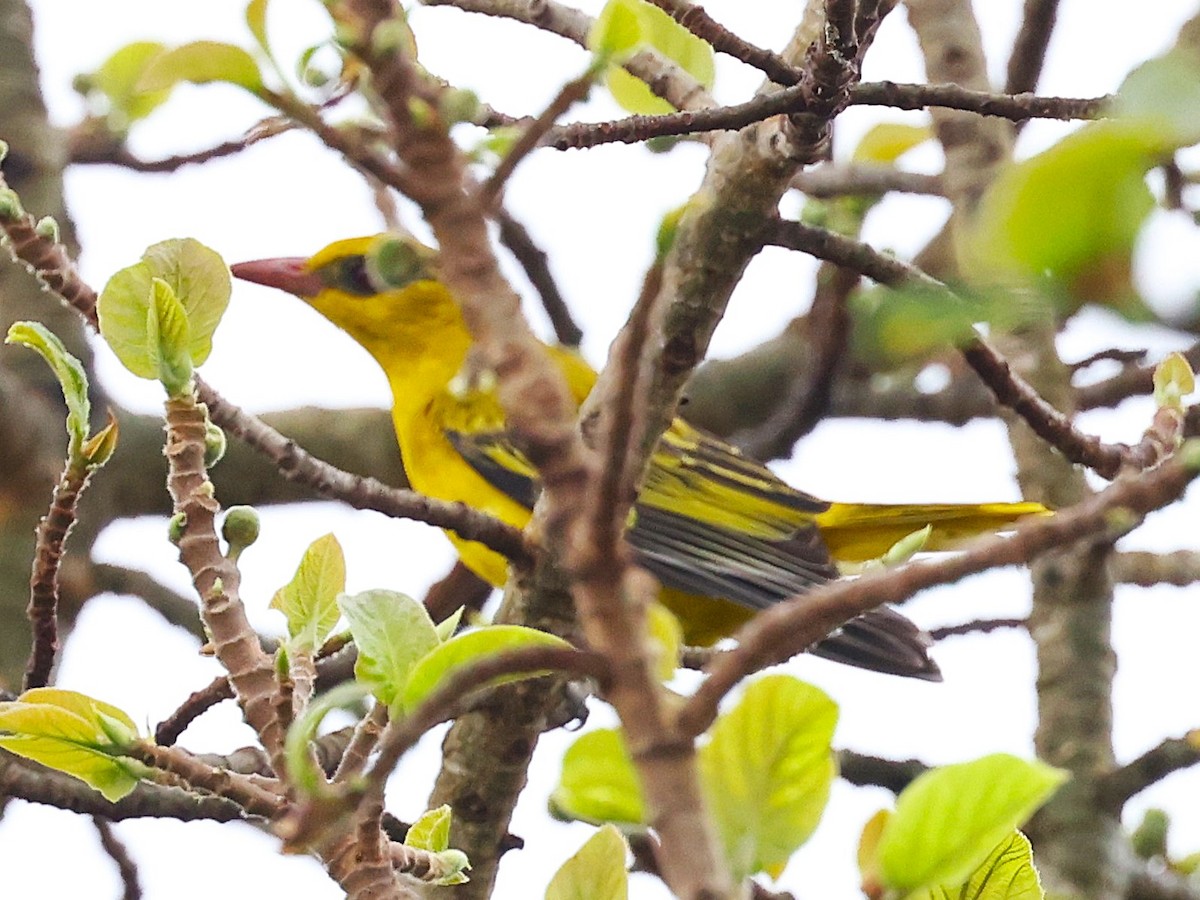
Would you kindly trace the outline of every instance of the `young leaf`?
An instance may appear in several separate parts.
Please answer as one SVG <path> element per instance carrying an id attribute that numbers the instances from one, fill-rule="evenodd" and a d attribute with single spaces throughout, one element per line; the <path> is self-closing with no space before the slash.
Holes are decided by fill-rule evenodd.
<path id="1" fill-rule="evenodd" d="M 859 142 L 852 154 L 852 161 L 856 163 L 866 163 L 888 165 L 895 163 L 898 158 L 910 150 L 931 139 L 933 135 L 930 125 L 915 125 L 893 122 L 883 122 L 870 128 Z"/>
<path id="2" fill-rule="evenodd" d="M 642 22 L 639 12 L 640 0 L 609 0 L 595 20 L 587 38 L 587 46 L 599 59 L 618 64 L 634 52 L 643 41 Z"/>
<path id="3" fill-rule="evenodd" d="M 245 18 L 247 25 L 259 47 L 268 58 L 272 57 L 266 27 L 266 19 L 269 0 L 250 0 L 245 9 Z"/>
<path id="4" fill-rule="evenodd" d="M 1008 754 L 994 754 L 969 763 L 940 767 L 918 777 L 899 796 L 894 813 L 880 841 L 879 852 L 883 885 L 902 892 L 958 884 L 969 876 L 1005 836 L 1024 821 L 1068 778 L 1065 772 L 1038 762 L 1027 762 Z"/>
<path id="5" fill-rule="evenodd" d="M 214 41 L 196 41 L 165 52 L 155 58 L 145 70 L 137 84 L 139 91 L 166 91 L 181 82 L 199 84 L 222 82 L 243 88 L 257 95 L 263 88 L 263 80 L 256 61 L 248 52 L 238 46 Z"/>
<path id="6" fill-rule="evenodd" d="M 543 646 L 570 648 L 571 644 L 558 637 L 535 629 L 516 625 L 493 625 L 460 634 L 436 646 L 413 665 L 400 695 L 400 701 L 404 710 L 412 711 L 455 671 L 485 658 L 524 647 Z M 493 680 L 491 684 L 505 683 L 544 674 L 544 671 L 536 670 L 527 673 L 504 676 Z"/>
<path id="7" fill-rule="evenodd" d="M 152 274 L 168 283 L 183 305 L 190 330 L 188 349 L 192 364 L 196 366 L 202 365 L 211 353 L 213 335 L 227 307 L 231 294 L 231 275 L 220 255 L 200 242 L 189 238 L 162 241 L 147 248 L 142 258 Z"/>
<path id="8" fill-rule="evenodd" d="M 599 57 L 604 54 L 600 47 L 612 48 L 611 57 L 627 56 L 641 46 L 649 46 L 681 67 L 706 88 L 711 88 L 715 75 L 713 47 L 675 21 L 664 11 L 641 0 L 610 0 L 597 23 L 596 44 L 589 44 Z M 617 102 L 629 112 L 647 115 L 656 115 L 674 112 L 674 106 L 653 93 L 646 84 L 617 66 L 610 66 L 605 73 L 606 83 Z M 600 27 L 607 13 L 611 16 L 609 23 Z M 637 20 L 635 32 L 630 16 Z"/>
<path id="9" fill-rule="evenodd" d="M 311 652 L 320 646 L 330 633 L 340 617 L 337 598 L 345 589 L 345 562 L 342 549 L 333 534 L 327 534 L 313 542 L 306 550 L 292 579 L 277 591 L 271 601 L 270 607 L 282 611 L 287 619 L 289 634 L 298 647 L 307 652 Z"/>
<path id="10" fill-rule="evenodd" d="M 452 818 L 450 805 L 443 805 L 437 808 L 426 811 L 409 828 L 403 844 L 412 847 L 437 853 L 441 852 L 449 848 L 449 834 Z"/>
<path id="11" fill-rule="evenodd" d="M 342 595 L 338 601 L 347 620 L 359 652 L 355 668 L 356 678 L 368 687 L 381 702 L 389 706 L 394 704 L 407 683 L 412 669 L 416 662 L 440 644 L 435 628 L 423 606 L 409 596 L 386 590 L 370 590 L 351 596 Z"/>
<path id="12" fill-rule="evenodd" d="M 628 874 L 626 868 L 627 845 L 624 838 L 613 825 L 604 825 L 570 858 L 556 872 L 547 888 L 544 900 L 628 900 Z"/>
<path id="13" fill-rule="evenodd" d="M 1155 404 L 1160 407 L 1167 407 L 1182 411 L 1183 407 L 1182 398 L 1195 391 L 1195 376 L 1187 359 L 1180 353 L 1172 352 L 1156 367 L 1153 378 Z"/>
<path id="14" fill-rule="evenodd" d="M 836 771 L 831 744 L 838 713 L 836 704 L 822 691 L 790 676 L 768 676 L 751 684 L 736 707 L 718 719 L 711 732 L 711 740 L 699 750 L 700 777 L 736 880 L 764 871 L 777 875 L 793 852 L 812 834 L 823 812 Z"/>
<path id="15" fill-rule="evenodd" d="M 124 712 L 110 705 L 76 692 L 52 688 L 39 688 L 27 691 L 15 701 L 0 703 L 0 747 L 82 780 L 113 803 L 127 795 L 136 786 L 138 779 L 131 771 L 131 763 L 120 758 L 121 753 L 138 738 L 136 726 Z"/>
<path id="16" fill-rule="evenodd" d="M 39 322 L 23 321 L 11 325 L 4 342 L 19 344 L 34 350 L 44 358 L 54 372 L 61 386 L 67 407 L 66 425 L 69 438 L 68 452 L 72 460 L 80 455 L 89 431 L 90 408 L 87 377 L 83 367 L 79 360 L 66 350 L 60 339 Z"/>
<path id="17" fill-rule="evenodd" d="M 638 826 L 644 823 L 644 804 L 634 768 L 619 731 L 612 729 L 599 729 L 580 736 L 564 754 L 559 784 L 551 796 L 550 805 L 555 814 L 568 818 L 599 823 L 604 821 Z"/>
<path id="18" fill-rule="evenodd" d="M 152 300 L 147 311 L 147 349 L 156 367 L 158 380 L 162 383 L 169 396 L 174 397 L 183 393 L 191 382 L 192 366 L 187 350 L 190 335 L 186 313 L 172 288 L 163 279 L 156 277 L 151 280 Z"/>
<path id="19" fill-rule="evenodd" d="M 1177 50 L 1147 61 L 1131 71 L 1119 89 L 1114 111 L 1117 116 L 1137 122 L 1145 131 L 1159 137 L 1164 151 L 1190 146 L 1200 141 L 1200 65 L 1195 57 L 1185 51 Z"/>
<path id="20" fill-rule="evenodd" d="M 324 775 L 317 767 L 309 747 L 322 721 L 332 710 L 359 703 L 368 692 L 369 688 L 357 682 L 346 682 L 317 695 L 305 708 L 288 730 L 284 748 L 290 780 L 301 790 L 313 794 L 326 785 Z M 280 653 L 286 653 L 286 646 L 281 646 Z"/>
<path id="21" fill-rule="evenodd" d="M 140 41 L 131 43 L 117 50 L 94 72 L 86 80 L 90 88 L 103 94 L 108 103 L 108 125 L 121 133 L 134 122 L 147 116 L 168 98 L 170 89 L 149 91 L 137 87 L 148 66 L 167 49 L 159 42 Z"/>
<path id="22" fill-rule="evenodd" d="M 443 642 L 450 639 L 456 632 L 464 614 L 465 608 L 460 606 L 444 620 L 436 624 L 435 629 L 439 639 Z"/>
<path id="23" fill-rule="evenodd" d="M 173 340 L 182 342 L 182 348 L 193 366 L 202 364 L 211 350 L 212 335 L 227 305 L 231 290 L 228 268 L 216 253 L 193 239 L 164 241 L 148 248 L 141 262 L 114 273 L 101 293 L 97 305 L 101 333 L 120 361 L 134 374 L 147 379 L 160 379 L 160 363 L 169 362 L 168 374 L 177 379 L 184 362 L 179 358 L 162 356 L 161 331 L 164 321 Z M 187 334 L 183 334 L 174 303 L 181 304 Z M 156 279 L 170 288 L 176 301 L 172 304 L 165 291 L 155 285 Z"/>
<path id="24" fill-rule="evenodd" d="M 912 900 L 961 900 L 966 897 L 972 900 L 1041 900 L 1045 897 L 1032 857 L 1032 848 L 1027 838 L 1020 831 L 1014 831 L 1011 835 L 1001 841 L 962 885 L 949 890 L 939 887 L 914 896 Z"/>

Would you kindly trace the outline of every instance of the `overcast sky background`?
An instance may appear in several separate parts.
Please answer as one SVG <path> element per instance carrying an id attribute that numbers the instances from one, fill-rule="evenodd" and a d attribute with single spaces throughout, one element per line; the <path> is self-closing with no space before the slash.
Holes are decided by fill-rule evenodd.
<path id="1" fill-rule="evenodd" d="M 241 155 L 159 177 L 85 166 L 68 172 L 68 201 L 83 245 L 82 272 L 95 288 L 165 237 L 196 237 L 233 260 L 311 253 L 333 239 L 380 230 L 380 220 L 364 182 L 308 136 L 291 133 L 259 144 Z M 703 149 L 685 145 L 664 156 L 622 145 L 564 153 L 542 150 L 520 167 L 507 192 L 509 206 L 547 250 L 565 295 L 586 330 L 585 354 L 600 365 L 636 294 L 660 215 L 685 200 L 703 175 Z M 1028 637 L 1004 633 L 946 641 L 936 651 L 947 681 L 939 686 L 890 679 L 802 657 L 785 668 L 819 685 L 842 704 L 837 746 L 941 764 L 1000 750 L 1032 755 L 1034 668 Z M 838 500 L 933 501 L 1016 499 L 1012 460 L 1000 427 L 980 422 L 961 429 L 845 422 L 818 427 L 776 471 L 807 491 Z M 301 303 L 257 286 L 239 285 L 204 376 L 225 395 L 255 412 L 309 403 L 334 407 L 387 403 L 386 383 L 369 358 Z M 283 621 L 265 607 L 311 540 L 333 530 L 347 552 L 349 591 L 385 586 L 419 596 L 453 561 L 448 543 L 433 529 L 327 504 L 263 511 L 263 538 L 242 557 L 243 593 L 258 628 L 279 632 Z M 1119 589 L 1114 630 L 1120 652 L 1115 740 L 1122 760 L 1197 725 L 1195 635 L 1200 621 L 1195 588 Z M 136 600 L 113 597 L 92 602 L 68 645 L 58 683 L 116 704 L 151 727 L 218 672 L 191 639 L 171 631 Z M 244 827 L 147 821 L 116 826 L 137 859 L 147 899 L 278 894 L 321 900 L 341 895 L 313 861 L 279 856 L 276 840 Z M 147 0 L 34 2 L 44 87 L 55 121 L 68 126 L 81 114 L 70 80 L 128 41 L 218 39 L 250 45 L 240 3 L 175 4 Z M 530 28 L 443 9 L 416 9 L 412 17 L 424 65 L 513 115 L 535 112 L 587 63 L 579 48 Z M 1164 49 L 1195 4 L 1181 0 L 1142 0 L 1135 28 L 1125 4 L 1064 0 L 1040 93 L 1089 97 L 1114 90 L 1132 65 Z M 17 802 L 0 821 L 0 860 L 8 897 L 117 897 L 119 884 L 86 819 Z M 556 732 L 543 739 L 514 827 L 530 848 L 505 857 L 497 898 L 539 897 L 552 872 L 591 832 L 587 826 L 551 823 L 543 811 L 562 750 L 574 737 Z M 714 339 L 712 355 L 728 357 L 774 334 L 809 301 L 815 263 L 779 250 L 755 259 Z M 265 111 L 230 87 L 185 88 L 132 133 L 131 147 L 146 158 L 199 149 L 238 135 Z M 780 885 L 804 895 L 857 896 L 854 851 L 862 824 L 890 795 L 837 784 L 823 825 L 785 873 Z M 1200 286 L 1195 230 L 1181 215 L 1159 215 L 1139 250 L 1138 280 L 1151 302 L 1167 310 L 1186 307 Z M 927 626 L 1028 611 L 1028 586 L 1022 573 L 1007 570 L 924 594 L 905 609 Z M 147 568 L 184 592 L 189 582 L 158 519 L 112 527 L 96 548 L 106 560 Z M 946 212 L 940 200 L 890 197 L 867 220 L 866 239 L 904 255 L 915 252 L 939 226 Z M 785 42 L 801 3 L 726 0 L 705 5 L 714 16 L 753 42 L 779 49 Z M 1115 343 L 1166 352 L 1186 343 L 1157 329 L 1134 329 L 1098 313 L 1082 315 L 1062 342 L 1068 360 Z M 1173 848 L 1179 854 L 1200 849 L 1199 774 L 1172 776 L 1129 807 L 1134 820 L 1148 804 L 1168 807 L 1176 819 Z M 902 11 L 890 16 L 866 61 L 865 80 L 923 81 L 920 58 Z M 421 812 L 436 768 L 440 730 L 408 758 L 389 791 L 389 807 L 403 818 Z M 280 58 L 287 60 L 328 30 L 318 3 L 276 1 L 270 24 Z M 1121 546 L 1165 550 L 1194 546 L 1196 501 L 1151 518 Z M 977 3 L 994 82 L 1001 82 L 1021 3 Z M 197 751 L 228 751 L 251 741 L 229 703 L 190 727 L 181 743 Z M 118 401 L 146 412 L 159 409 L 160 389 L 127 375 L 103 348 L 97 361 L 105 386 Z M 1085 416 L 1082 424 L 1110 439 L 1135 440 L 1149 420 L 1149 404 L 1131 401 L 1117 412 Z M 878 120 L 923 122 L 924 115 L 855 107 L 838 120 L 837 150 L 845 156 L 865 129 Z M 731 103 L 748 97 L 760 76 L 738 63 L 719 57 L 716 95 Z M 1028 156 L 1066 132 L 1062 123 L 1032 123 L 1023 133 L 1017 152 Z M 597 90 L 579 117 L 616 118 L 617 108 Z M 910 167 L 937 172 L 941 155 L 930 145 L 905 158 Z M 639 875 L 633 897 L 664 896 L 652 882 Z M 612 722 L 608 709 L 595 704 L 594 725 Z M 537 327 L 548 333 L 535 301 L 527 305 Z M 408 209 L 405 221 L 419 234 L 422 225 Z M 532 296 L 516 268 L 510 267 L 519 289 Z"/>

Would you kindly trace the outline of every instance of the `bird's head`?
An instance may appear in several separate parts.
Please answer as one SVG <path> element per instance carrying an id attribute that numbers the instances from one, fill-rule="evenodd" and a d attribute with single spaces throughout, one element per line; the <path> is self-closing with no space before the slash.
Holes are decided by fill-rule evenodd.
<path id="1" fill-rule="evenodd" d="M 309 258 L 272 258 L 239 263 L 230 267 L 234 277 L 281 289 L 301 298 L 369 351 L 387 371 L 399 357 L 414 357 L 437 345 L 443 353 L 460 343 L 464 353 L 470 341 L 456 300 L 438 278 L 436 253 L 411 237 L 392 234 L 338 240 Z"/>

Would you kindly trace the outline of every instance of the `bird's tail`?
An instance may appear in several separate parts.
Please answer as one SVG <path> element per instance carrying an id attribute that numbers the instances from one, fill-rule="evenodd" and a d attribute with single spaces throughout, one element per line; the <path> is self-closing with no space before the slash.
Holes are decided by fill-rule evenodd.
<path id="1" fill-rule="evenodd" d="M 903 537 L 927 526 L 933 526 L 925 550 L 948 550 L 964 539 L 984 533 L 1002 531 L 1025 516 L 1050 514 L 1042 504 L 1034 502 L 1009 503 L 953 504 L 877 504 L 833 503 L 829 509 L 817 515 L 816 520 L 820 533 L 833 558 L 840 562 L 859 562 L 880 557 Z"/>
<path id="2" fill-rule="evenodd" d="M 837 662 L 882 673 L 937 682 L 942 680 L 940 669 L 927 652 L 932 643 L 929 636 L 903 615 L 887 607 L 879 607 L 852 620 L 811 649 L 812 654 Z"/>

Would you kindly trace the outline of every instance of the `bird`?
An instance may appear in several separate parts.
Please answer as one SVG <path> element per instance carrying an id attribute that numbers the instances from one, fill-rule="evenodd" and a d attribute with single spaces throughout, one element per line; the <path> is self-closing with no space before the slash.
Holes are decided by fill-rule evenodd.
<path id="1" fill-rule="evenodd" d="M 1022 517 L 1047 513 L 1041 504 L 1030 502 L 959 504 L 872 504 L 827 502 L 794 487 L 723 440 L 676 417 L 654 450 L 625 535 L 637 562 L 662 582 L 661 602 L 679 618 L 685 643 L 705 646 L 731 635 L 757 612 L 841 576 L 838 564 L 864 562 L 884 555 L 899 539 L 929 526 L 926 550 L 947 549 L 966 536 L 1003 530 Z M 388 233 L 336 241 L 311 256 L 263 259 L 234 264 L 230 271 L 241 280 L 277 288 L 297 296 L 358 343 L 382 368 L 392 393 L 392 418 L 405 470 L 412 489 L 441 500 L 462 502 L 520 529 L 528 523 L 539 492 L 538 473 L 513 442 L 497 395 L 495 375 L 480 362 L 456 298 L 439 278 L 437 252 L 408 236 Z M 872 671 L 938 682 L 942 673 L 928 652 L 932 641 L 912 621 L 889 607 L 879 607 L 854 619 L 809 649 L 816 655 Z M 507 579 L 507 561 L 495 551 L 447 531 L 465 566 L 498 587 Z M 578 405 L 583 402 L 598 376 L 570 347 L 544 345 Z"/>

